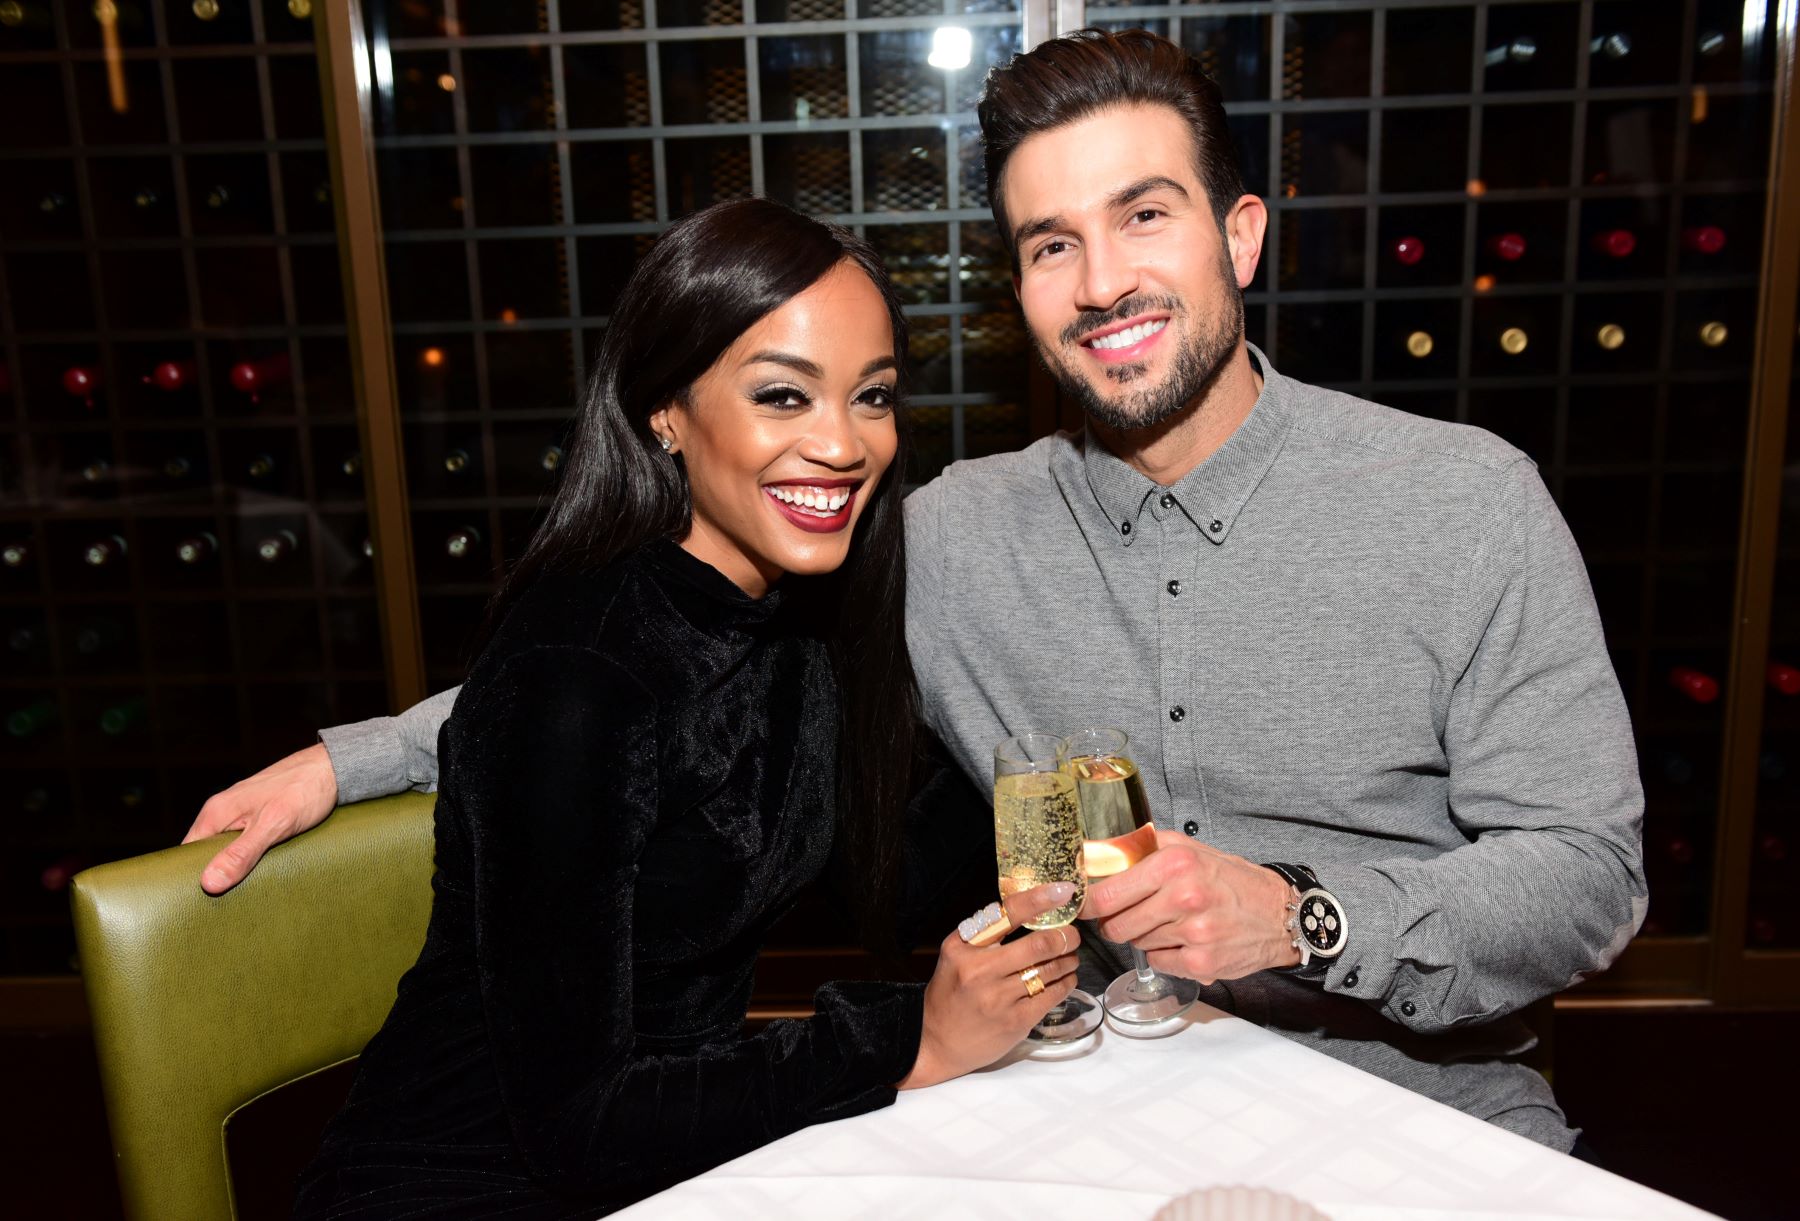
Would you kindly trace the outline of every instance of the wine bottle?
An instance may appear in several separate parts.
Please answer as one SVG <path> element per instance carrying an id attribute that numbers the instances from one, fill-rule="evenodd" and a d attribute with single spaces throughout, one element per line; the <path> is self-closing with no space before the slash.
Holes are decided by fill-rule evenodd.
<path id="1" fill-rule="evenodd" d="M 291 371 L 290 357 L 285 353 L 278 353 L 263 359 L 254 361 L 242 361 L 232 366 L 229 376 L 234 388 L 248 395 L 253 403 L 260 402 L 261 393 L 270 387 L 287 380 Z"/>
<path id="2" fill-rule="evenodd" d="M 1629 230 L 1621 228 L 1610 228 L 1593 234 L 1591 244 L 1593 249 L 1604 256 L 1615 259 L 1623 259 L 1634 253 L 1637 243 L 1636 235 Z"/>
<path id="3" fill-rule="evenodd" d="M 1404 266 L 1415 266 L 1424 259 L 1426 251 L 1424 241 L 1414 236 L 1402 236 L 1390 244 L 1390 252 L 1394 260 Z"/>
<path id="4" fill-rule="evenodd" d="M 473 526 L 465 526 L 451 531 L 446 539 L 445 548 L 447 554 L 453 559 L 464 559 L 476 552 L 482 539 L 480 531 Z"/>
<path id="5" fill-rule="evenodd" d="M 134 697 L 109 707 L 103 711 L 99 720 L 99 726 L 106 735 L 115 737 L 120 736 L 143 721 L 147 714 L 147 701 L 141 697 Z"/>
<path id="6" fill-rule="evenodd" d="M 1501 332 L 1499 339 L 1499 345 L 1503 351 L 1509 355 L 1518 355 L 1524 352 L 1529 344 L 1529 337 L 1526 331 L 1519 327 L 1510 327 Z"/>
<path id="7" fill-rule="evenodd" d="M 1518 36 L 1502 47 L 1491 48 L 1485 52 L 1484 61 L 1487 66 L 1492 67 L 1507 62 L 1522 64 L 1532 62 L 1537 52 L 1537 45 L 1534 39 L 1528 36 Z"/>
<path id="8" fill-rule="evenodd" d="M 1422 330 L 1415 330 L 1406 337 L 1405 346 L 1410 355 L 1416 358 L 1422 359 L 1430 355 L 1434 349 L 1434 340 L 1430 333 Z"/>
<path id="9" fill-rule="evenodd" d="M 30 550 L 28 544 L 21 542 L 10 542 L 0 548 L 0 563 L 9 568 L 18 569 L 24 567 L 30 557 Z"/>
<path id="10" fill-rule="evenodd" d="M 297 537 L 293 531 L 283 529 L 260 540 L 257 546 L 257 556 L 266 563 L 276 563 L 288 557 L 294 553 L 298 545 Z"/>
<path id="11" fill-rule="evenodd" d="M 359 451 L 353 451 L 340 462 L 340 471 L 347 477 L 357 477 L 361 471 L 361 459 Z"/>
<path id="12" fill-rule="evenodd" d="M 86 859 L 79 855 L 72 854 L 63 857 L 48 865 L 41 871 L 39 880 L 43 889 L 52 892 L 61 892 L 67 890 L 74 877 L 86 867 Z"/>
<path id="13" fill-rule="evenodd" d="M 373 559 L 375 552 L 374 546 L 371 538 L 365 537 L 362 542 L 361 547 L 361 552 L 365 559 Z"/>
<path id="14" fill-rule="evenodd" d="M 1669 671 L 1668 678 L 1671 685 L 1684 696 L 1697 703 L 1709 704 L 1719 699 L 1720 687 L 1717 679 L 1691 667 L 1676 666 Z"/>
<path id="15" fill-rule="evenodd" d="M 172 360 L 159 363 L 142 379 L 145 384 L 154 385 L 157 389 L 171 393 L 190 388 L 195 375 L 195 366 L 192 360 Z"/>
<path id="16" fill-rule="evenodd" d="M 227 186 L 216 184 L 207 189 L 203 194 L 202 198 L 205 206 L 212 211 L 224 211 L 231 205 L 231 194 Z"/>
<path id="17" fill-rule="evenodd" d="M 1698 332 L 1698 337 L 1703 345 L 1712 348 L 1717 348 L 1723 346 L 1729 338 L 1729 330 L 1725 323 L 1713 320 L 1702 324 Z"/>
<path id="18" fill-rule="evenodd" d="M 75 634 L 75 644 L 77 652 L 84 656 L 92 657 L 113 650 L 124 638 L 124 631 L 118 623 L 109 619 L 90 619 L 82 624 Z"/>
<path id="19" fill-rule="evenodd" d="M 56 719 L 56 706 L 50 699 L 42 699 L 11 712 L 7 719 L 7 731 L 10 736 L 22 739 L 29 738 L 52 726 Z"/>
<path id="20" fill-rule="evenodd" d="M 1714 225 L 1689 226 L 1683 230 L 1683 246 L 1690 251 L 1705 255 L 1712 255 L 1721 252 L 1727 243 L 1727 236 L 1724 230 Z"/>
<path id="21" fill-rule="evenodd" d="M 251 479 L 260 481 L 269 479 L 275 472 L 276 464 L 273 458 L 265 453 L 260 453 L 253 456 L 246 464 L 246 473 Z"/>
<path id="22" fill-rule="evenodd" d="M 216 556 L 218 548 L 217 538 L 210 532 L 202 531 L 179 542 L 176 549 L 176 554 L 179 561 L 185 565 L 196 566 L 211 560 Z"/>
<path id="23" fill-rule="evenodd" d="M 1515 232 L 1503 232 L 1489 238 L 1485 246 L 1490 254 L 1505 261 L 1517 261 L 1523 258 L 1527 251 L 1528 244 L 1524 236 Z"/>
<path id="24" fill-rule="evenodd" d="M 117 534 L 89 543 L 84 552 L 84 562 L 91 567 L 103 567 L 115 564 L 125 556 L 127 549 L 125 540 Z"/>
<path id="25" fill-rule="evenodd" d="M 1602 55 L 1611 60 L 1621 60 L 1627 57 L 1633 48 L 1629 35 L 1619 32 L 1600 36 L 1593 37 L 1590 42 L 1590 54 L 1595 55 Z"/>
<path id="26" fill-rule="evenodd" d="M 105 481 L 111 473 L 110 463 L 105 458 L 97 458 L 83 465 L 80 475 L 85 483 L 99 483 Z"/>
<path id="27" fill-rule="evenodd" d="M 0 27 L 48 31 L 52 26 L 49 10 L 41 5 L 33 3 L 24 3 L 19 0 L 8 0 L 0 5 Z"/>
<path id="28" fill-rule="evenodd" d="M 140 186 L 134 193 L 132 198 L 133 206 L 140 211 L 149 211 L 155 209 L 161 201 L 158 193 L 153 187 L 145 186 Z"/>
<path id="29" fill-rule="evenodd" d="M 443 461 L 444 469 L 451 474 L 463 474 L 469 469 L 471 462 L 470 457 L 466 450 L 459 448 L 453 448 L 445 454 Z"/>
<path id="30" fill-rule="evenodd" d="M 192 468 L 190 461 L 183 455 L 174 455 L 164 461 L 163 470 L 164 476 L 173 481 L 178 481 L 186 478 L 191 474 Z"/>
<path id="31" fill-rule="evenodd" d="M 103 375 L 101 369 L 96 366 L 77 365 L 67 368 L 62 375 L 62 384 L 64 389 L 70 396 L 83 399 L 85 406 L 91 410 L 95 406 L 94 395 L 103 383 Z"/>
<path id="32" fill-rule="evenodd" d="M 1770 660 L 1766 670 L 1766 678 L 1769 686 L 1784 696 L 1793 696 L 1800 695 L 1800 669 L 1781 662 Z"/>
<path id="33" fill-rule="evenodd" d="M 1702 56 L 1710 58 L 1716 56 L 1723 51 L 1727 43 L 1726 35 L 1715 29 L 1709 29 L 1701 32 L 1697 40 L 1697 49 Z"/>
<path id="34" fill-rule="evenodd" d="M 59 192 L 52 190 L 41 196 L 38 202 L 38 210 L 49 217 L 66 210 L 68 206 L 68 199 Z"/>
<path id="35" fill-rule="evenodd" d="M 1597 344 L 1603 349 L 1610 351 L 1616 350 L 1623 346 L 1626 340 L 1626 334 L 1623 328 L 1617 324 L 1608 323 L 1601 326 L 1596 332 L 1595 339 Z"/>
<path id="36" fill-rule="evenodd" d="M 553 473 L 559 470 L 565 457 L 563 449 L 553 444 L 546 447 L 540 455 L 539 464 L 544 471 Z"/>

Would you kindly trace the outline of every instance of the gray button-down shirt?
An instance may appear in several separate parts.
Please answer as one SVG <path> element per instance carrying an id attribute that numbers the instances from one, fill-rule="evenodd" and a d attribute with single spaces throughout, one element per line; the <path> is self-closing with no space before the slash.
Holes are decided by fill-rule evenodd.
<path id="1" fill-rule="evenodd" d="M 1541 1076 L 1516 1061 L 1532 1035 L 1508 1014 L 1609 964 L 1637 929 L 1646 905 L 1640 846 L 1641 801 L 1630 729 L 1579 554 L 1529 459 L 1484 431 L 1418 418 L 1283 378 L 1253 349 L 1266 381 L 1251 416 L 1211 458 L 1171 488 L 1161 488 L 1084 435 L 1057 434 L 1018 452 L 955 465 L 907 500 L 908 638 L 930 721 L 974 780 L 990 785 L 993 745 L 1026 729 L 1113 725 L 1129 731 L 1160 824 L 1253 860 L 1309 864 L 1347 912 L 1346 949 L 1321 986 L 1271 972 L 1205 989 L 1204 999 L 1341 1059 L 1556 1148 L 1574 1139 Z M 401 716 L 325 733 L 344 801 L 434 780 L 436 732 L 454 693 L 442 694 Z M 1123 955 L 1091 938 L 1093 979 L 1124 968 Z"/>

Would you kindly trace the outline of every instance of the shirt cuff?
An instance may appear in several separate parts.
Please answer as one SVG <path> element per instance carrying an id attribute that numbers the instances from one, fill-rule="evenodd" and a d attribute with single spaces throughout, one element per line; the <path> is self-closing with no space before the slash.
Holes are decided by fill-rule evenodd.
<path id="1" fill-rule="evenodd" d="M 318 736 L 326 749 L 335 773 L 338 805 L 346 805 L 402 791 L 408 787 L 403 764 L 403 749 L 396 718 L 386 716 L 320 730 Z"/>
<path id="2" fill-rule="evenodd" d="M 1415 1029 L 1431 1029 L 1437 1022 L 1419 992 L 1417 972 L 1404 968 L 1399 952 L 1399 935 L 1396 925 L 1396 884 L 1372 867 L 1345 865 L 1326 868 L 1314 867 L 1322 888 L 1337 898 L 1349 929 L 1344 950 L 1325 976 L 1325 989 L 1367 1001 L 1396 1023 Z"/>

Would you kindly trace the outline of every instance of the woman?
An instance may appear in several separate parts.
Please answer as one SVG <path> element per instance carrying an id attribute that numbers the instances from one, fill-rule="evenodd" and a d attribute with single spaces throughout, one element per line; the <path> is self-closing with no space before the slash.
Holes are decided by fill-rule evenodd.
<path id="1" fill-rule="evenodd" d="M 903 579 L 897 410 L 907 337 L 897 301 L 875 253 L 853 235 L 760 200 L 711 207 L 669 230 L 635 272 L 615 308 L 561 484 L 545 523 L 496 596 L 494 629 L 442 732 L 434 908 L 425 945 L 301 1188 L 299 1216 L 597 1216 L 798 1128 L 887 1105 L 898 1089 L 927 1086 L 997 1059 L 1073 984 L 1075 933 L 1056 930 L 982 948 L 948 936 L 930 984 L 827 984 L 812 1018 L 740 1033 L 762 935 L 837 847 L 867 928 L 888 919 L 913 743 L 916 696 L 902 632 Z M 1016 922 L 1067 899 L 1049 887 L 1012 903 Z"/>

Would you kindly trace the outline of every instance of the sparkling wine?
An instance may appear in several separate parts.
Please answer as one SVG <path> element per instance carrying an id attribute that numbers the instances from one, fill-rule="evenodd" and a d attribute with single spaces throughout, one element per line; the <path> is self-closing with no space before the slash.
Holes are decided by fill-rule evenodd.
<path id="1" fill-rule="evenodd" d="M 1089 878 L 1109 876 L 1131 867 L 1156 849 L 1155 831 L 1139 770 L 1133 761 L 1119 756 L 1088 756 L 1069 759 L 1066 766 L 1075 783 L 1085 836 L 1084 851 L 1085 868 Z"/>
<path id="2" fill-rule="evenodd" d="M 995 783 L 996 852 L 1001 895 L 1009 896 L 1049 883 L 1072 880 L 1077 885 L 1074 897 L 1067 903 L 1027 922 L 1030 927 L 1040 929 L 1064 926 L 1076 918 L 1086 889 L 1082 866 L 1083 830 L 1072 777 L 1060 772 L 1033 772 L 998 776 Z"/>

